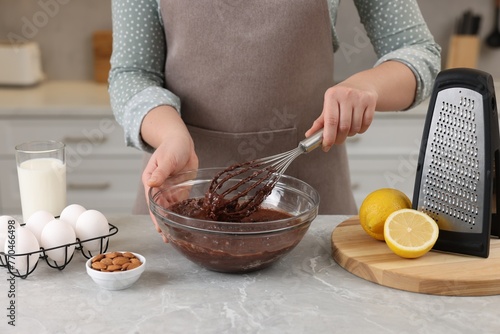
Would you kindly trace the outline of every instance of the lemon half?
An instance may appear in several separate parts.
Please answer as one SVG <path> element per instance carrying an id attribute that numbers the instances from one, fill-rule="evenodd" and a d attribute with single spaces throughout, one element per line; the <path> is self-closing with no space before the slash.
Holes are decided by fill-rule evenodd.
<path id="1" fill-rule="evenodd" d="M 417 258 L 424 255 L 432 249 L 438 238 L 439 232 L 439 228 L 436 222 L 429 216 L 423 212 L 412 209 L 402 209 L 392 213 L 387 219 L 384 225 L 384 237 L 387 245 L 394 253 L 404 258 Z"/>

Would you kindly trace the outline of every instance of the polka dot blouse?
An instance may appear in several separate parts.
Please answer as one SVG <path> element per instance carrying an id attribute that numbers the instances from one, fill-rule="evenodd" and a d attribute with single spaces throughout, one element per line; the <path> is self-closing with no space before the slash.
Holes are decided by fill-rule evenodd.
<path id="1" fill-rule="evenodd" d="M 145 115 L 152 109 L 161 105 L 171 105 L 181 113 L 181 101 L 176 95 L 164 88 L 164 69 L 166 53 L 164 30 L 159 9 L 161 0 L 112 0 L 113 42 L 113 51 L 109 81 L 109 90 L 112 108 L 116 119 L 124 129 L 127 145 L 146 151 L 153 150 L 140 137 L 140 125 Z M 417 93 L 413 106 L 418 104 L 430 94 L 434 80 L 441 67 L 440 48 L 435 42 L 424 21 L 416 0 L 354 0 L 357 9 L 363 25 L 379 59 L 374 66 L 389 60 L 400 61 L 408 66 L 417 77 Z M 332 34 L 335 52 L 347 55 L 353 51 L 343 47 L 336 33 L 335 28 L 339 0 L 327 0 L 332 26 Z"/>

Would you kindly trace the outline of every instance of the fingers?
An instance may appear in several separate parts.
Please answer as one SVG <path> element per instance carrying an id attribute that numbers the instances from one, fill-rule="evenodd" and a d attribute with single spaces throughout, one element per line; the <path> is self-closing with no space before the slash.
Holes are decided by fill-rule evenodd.
<path id="1" fill-rule="evenodd" d="M 144 185 L 150 187 L 156 187 L 160 186 L 169 175 L 171 167 L 168 163 L 159 164 L 162 163 L 158 161 L 156 155 L 156 151 L 150 159 L 143 172 L 142 180 Z"/>
<path id="2" fill-rule="evenodd" d="M 352 100 L 347 99 L 339 101 L 339 105 L 338 110 L 334 111 L 333 115 L 338 115 L 339 119 L 338 124 L 337 135 L 335 139 L 335 144 L 339 144 L 343 143 L 351 132 L 354 110 L 360 107 L 354 105 Z"/>
<path id="3" fill-rule="evenodd" d="M 324 152 L 328 152 L 335 143 L 337 137 L 339 132 L 340 118 L 340 107 L 337 100 L 331 97 L 328 91 L 325 95 L 324 107 L 320 118 L 322 118 L 324 128 L 322 146 Z"/>
<path id="4" fill-rule="evenodd" d="M 163 170 L 160 168 L 155 168 L 151 174 L 150 173 L 149 178 L 147 181 L 147 185 L 150 187 L 159 187 L 165 180 L 170 174 L 168 171 Z"/>
<path id="5" fill-rule="evenodd" d="M 324 128 L 323 117 L 320 116 L 314 121 L 310 129 L 306 131 L 305 136 L 306 137 L 308 137 L 312 135 L 316 132 L 323 128 Z"/>
<path id="6" fill-rule="evenodd" d="M 198 169 L 198 159 L 194 150 L 194 146 L 190 137 L 176 137 L 159 146 L 152 155 L 142 174 L 142 180 L 146 198 L 149 208 L 149 193 L 151 188 L 161 187 L 165 180 L 173 174 L 184 171 Z M 155 202 L 160 206 L 165 208 L 176 199 L 170 197 L 166 198 L 161 197 L 155 198 Z M 164 242 L 169 242 L 166 236 L 162 231 L 154 215 L 150 209 L 150 215 L 156 229 L 162 236 Z"/>
<path id="7" fill-rule="evenodd" d="M 164 169 L 159 168 L 158 163 L 155 157 L 155 154 L 153 154 L 145 168 L 142 175 L 142 179 L 144 187 L 145 195 L 146 200 L 148 208 L 150 204 L 149 197 L 149 192 L 151 188 L 155 187 L 159 187 L 165 180 L 168 176 L 164 170 Z M 149 213 L 154 225 L 157 232 L 161 235 L 164 242 L 168 244 L 168 240 L 164 234 L 159 226 L 155 216 L 150 209 Z"/>
<path id="8" fill-rule="evenodd" d="M 157 222 L 156 218 L 153 213 L 150 212 L 150 216 L 155 226 L 156 230 L 162 237 L 164 243 L 168 243 L 169 242 L 167 237 L 166 236 L 162 231 Z"/>
<path id="9" fill-rule="evenodd" d="M 152 221 L 154 225 L 157 232 L 162 236 L 163 242 L 168 243 L 168 239 L 167 238 L 162 231 L 153 213 L 149 209 L 149 214 Z M 150 203 L 149 198 L 149 191 L 151 187 L 149 187 L 146 183 L 144 184 L 145 194 L 147 206 L 149 208 Z M 144 178 L 148 179 L 149 178 L 148 173 L 144 173 L 146 174 L 146 177 Z"/>
<path id="10" fill-rule="evenodd" d="M 326 91 L 325 96 L 323 110 L 320 116 L 315 121 L 310 129 L 306 132 L 306 136 L 309 136 L 320 128 L 324 127 L 323 140 L 323 150 L 328 151 L 333 145 L 344 143 L 347 137 L 366 132 L 369 127 L 373 119 L 377 98 L 376 93 L 366 90 L 340 85 L 332 87 Z"/>
<path id="11" fill-rule="evenodd" d="M 367 107 L 363 115 L 362 124 L 359 133 L 364 133 L 368 129 L 372 122 L 373 121 L 376 104 L 376 102 L 372 102 L 372 104 Z"/>

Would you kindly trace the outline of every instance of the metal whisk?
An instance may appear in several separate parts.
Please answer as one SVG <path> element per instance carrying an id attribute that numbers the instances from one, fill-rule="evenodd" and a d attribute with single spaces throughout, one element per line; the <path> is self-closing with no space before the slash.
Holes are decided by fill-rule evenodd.
<path id="1" fill-rule="evenodd" d="M 318 147 L 322 143 L 323 135 L 323 128 L 310 137 L 301 141 L 296 148 L 289 151 L 271 156 L 233 165 L 219 173 L 214 177 L 205 197 L 204 208 L 212 219 L 222 221 L 238 221 L 254 212 L 264 200 L 269 195 L 280 178 L 292 162 L 299 156 L 304 153 L 308 153 Z M 236 182 L 235 178 L 241 175 L 241 179 Z"/>

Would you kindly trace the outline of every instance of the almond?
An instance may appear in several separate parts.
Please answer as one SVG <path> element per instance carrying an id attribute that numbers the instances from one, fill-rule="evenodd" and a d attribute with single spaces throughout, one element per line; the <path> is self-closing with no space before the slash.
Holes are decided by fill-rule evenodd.
<path id="1" fill-rule="evenodd" d="M 121 256 L 121 253 L 117 252 L 111 252 L 113 253 L 108 253 L 105 255 L 107 258 L 111 258 L 112 259 L 116 257 Z"/>
<path id="2" fill-rule="evenodd" d="M 100 262 L 96 262 L 92 263 L 92 268 L 97 269 L 95 270 L 99 270 L 106 269 L 107 267 L 106 265 Z"/>
<path id="3" fill-rule="evenodd" d="M 112 262 L 113 262 L 114 265 L 120 265 L 120 266 L 128 262 L 130 262 L 130 260 L 128 258 L 121 256 L 119 257 L 114 258 Z"/>
<path id="4" fill-rule="evenodd" d="M 104 254 L 100 254 L 96 256 L 92 259 L 92 263 L 93 262 L 101 261 L 104 257 L 105 259 L 105 255 Z"/>
<path id="5" fill-rule="evenodd" d="M 121 265 L 116 265 L 115 264 L 107 266 L 106 270 L 111 271 L 118 271 L 122 269 Z"/>
<path id="6" fill-rule="evenodd" d="M 138 264 L 137 262 L 133 263 L 129 263 L 131 264 L 127 267 L 127 270 L 131 270 L 136 268 L 140 266 L 142 264 L 139 260 Z"/>
<path id="7" fill-rule="evenodd" d="M 135 255 L 133 253 L 129 252 L 125 252 L 124 254 L 123 252 L 123 256 L 130 259 L 133 258 L 135 258 Z"/>

